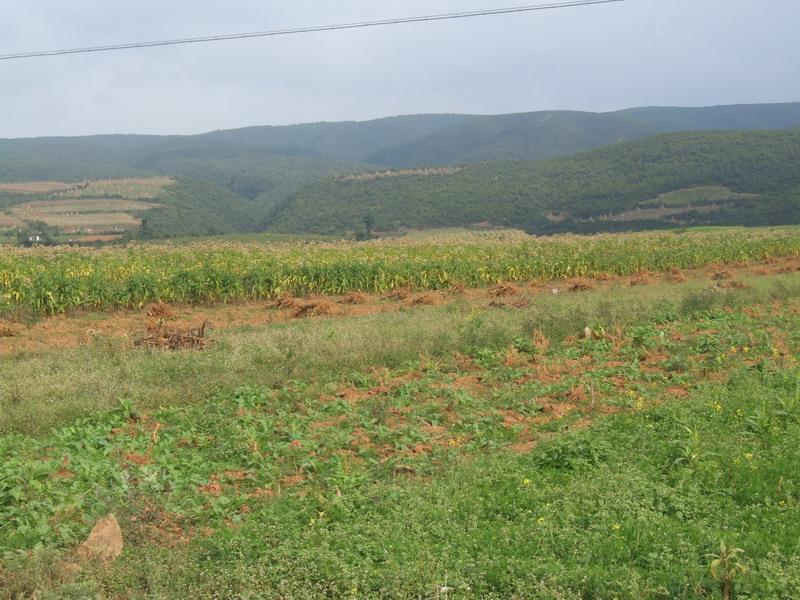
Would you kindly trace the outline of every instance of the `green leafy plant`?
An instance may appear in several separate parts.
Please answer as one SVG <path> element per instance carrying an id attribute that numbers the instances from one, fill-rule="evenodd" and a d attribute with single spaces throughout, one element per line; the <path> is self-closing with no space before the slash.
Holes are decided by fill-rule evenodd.
<path id="1" fill-rule="evenodd" d="M 744 553 L 744 550 L 736 547 L 728 548 L 724 541 L 722 541 L 718 553 L 708 555 L 712 559 L 709 565 L 709 571 L 713 579 L 719 583 L 723 600 L 732 600 L 734 592 L 734 580 L 738 577 L 743 576 L 747 571 L 747 566 L 742 562 L 741 557 Z"/>

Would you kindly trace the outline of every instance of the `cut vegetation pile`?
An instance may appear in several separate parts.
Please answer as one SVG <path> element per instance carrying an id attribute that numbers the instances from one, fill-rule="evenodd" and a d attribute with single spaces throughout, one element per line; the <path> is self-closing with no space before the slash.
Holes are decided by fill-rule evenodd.
<path id="1" fill-rule="evenodd" d="M 675 268 L 671 268 L 668 272 L 666 276 L 667 280 L 672 282 L 679 283 L 686 281 L 686 277 L 684 273 L 679 269 Z"/>
<path id="2" fill-rule="evenodd" d="M 302 318 L 335 315 L 339 313 L 339 308 L 331 302 L 326 300 L 320 300 L 318 301 L 305 303 L 301 305 L 293 315 L 297 318 Z"/>
<path id="3" fill-rule="evenodd" d="M 502 283 L 489 290 L 489 295 L 493 297 L 502 297 L 511 296 L 515 295 L 519 293 L 519 289 L 515 285 L 508 283 Z"/>
<path id="4" fill-rule="evenodd" d="M 198 328 L 180 329 L 167 326 L 161 321 L 148 328 L 148 331 L 134 338 L 134 346 L 157 349 L 176 350 L 182 350 L 186 349 L 197 350 L 206 348 L 212 342 L 205 335 L 210 326 L 206 320 Z"/>
<path id="5" fill-rule="evenodd" d="M 279 296 L 269 304 L 269 308 L 276 310 L 281 310 L 294 309 L 298 308 L 299 304 L 295 298 L 289 294 L 284 293 Z"/>
<path id="6" fill-rule="evenodd" d="M 350 292 L 341 298 L 339 302 L 343 304 L 355 305 L 359 305 L 363 304 L 367 302 L 368 298 L 365 294 L 358 292 Z"/>

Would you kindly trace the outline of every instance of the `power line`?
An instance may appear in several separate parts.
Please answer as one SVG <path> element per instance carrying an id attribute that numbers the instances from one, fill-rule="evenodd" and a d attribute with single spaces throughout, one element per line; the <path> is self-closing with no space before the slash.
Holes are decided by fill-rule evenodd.
<path id="1" fill-rule="evenodd" d="M 271 37 L 382 26 L 439 21 L 508 14 L 568 8 L 592 5 L 618 3 L 626 0 L 575 0 L 555 3 L 442 14 L 359 22 L 304 27 L 257 32 L 208 36 L 157 41 L 127 43 L 67 49 L 26 52 L 0 55 L 0 60 L 11 60 L 74 54 L 104 52 L 119 50 L 145 48 L 265 37 Z"/>

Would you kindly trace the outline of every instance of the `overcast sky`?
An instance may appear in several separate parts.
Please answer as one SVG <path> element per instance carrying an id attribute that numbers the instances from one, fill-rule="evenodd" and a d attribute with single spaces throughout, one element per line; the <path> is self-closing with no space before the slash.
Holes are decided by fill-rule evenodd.
<path id="1" fill-rule="evenodd" d="M 0 137 L 105 133 L 192 133 L 251 125 L 357 119 L 428 112 L 502 113 L 552 109 L 606 110 L 645 105 L 703 105 L 800 100 L 799 0 L 627 0 L 623 3 L 443 22 L 63 57 L 0 61 Z M 241 32 L 541 3 L 545 0 L 140 0 L 0 0 L 0 53 Z"/>

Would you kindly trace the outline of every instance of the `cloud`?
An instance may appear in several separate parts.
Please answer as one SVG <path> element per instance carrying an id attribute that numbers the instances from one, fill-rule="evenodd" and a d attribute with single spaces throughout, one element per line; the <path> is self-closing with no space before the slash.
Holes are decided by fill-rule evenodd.
<path id="1" fill-rule="evenodd" d="M 0 95 L 0 137 L 118 132 L 151 133 L 190 133 L 245 125 L 370 118 L 402 113 L 443 112 L 496 113 L 551 109 L 605 110 L 641 105 L 697 105 L 800 100 L 800 82 L 795 73 L 800 57 L 794 25 L 800 17 L 800 5 L 794 0 L 737 0 L 630 0 L 617 4 L 476 19 L 99 54 L 0 62 L 4 94 Z M 324 3 L 317 0 L 212 2 L 195 0 L 121 2 L 32 0 L 7 12 L 0 26 L 0 53 L 281 28 L 512 5 L 494 0 L 386 0 L 380 3 L 352 0 Z"/>

